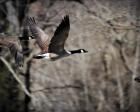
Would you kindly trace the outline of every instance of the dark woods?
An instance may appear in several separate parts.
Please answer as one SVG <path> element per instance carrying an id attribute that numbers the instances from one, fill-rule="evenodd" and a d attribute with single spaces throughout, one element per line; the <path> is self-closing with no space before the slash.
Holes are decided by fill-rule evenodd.
<path id="1" fill-rule="evenodd" d="M 1 98 L 0 99 L 0 112 L 16 112 L 14 111 L 23 112 L 29 112 L 29 104 L 31 99 L 30 98 L 30 97 L 25 94 L 24 98 L 19 98 L 21 97 L 20 92 L 18 85 L 18 84 L 16 81 L 12 76 L 10 72 L 8 72 L 8 71 L 4 64 L 0 61 L 0 89 L 1 87 L 0 94 Z M 27 10 L 28 12 L 28 8 L 27 6 L 31 3 L 35 1 L 36 0 L 3 0 L 5 1 L 0 1 L 0 32 L 2 33 L 7 32 L 8 28 L 8 27 L 11 23 L 7 20 L 8 12 L 8 8 L 7 3 L 10 2 L 12 6 L 15 10 L 17 15 L 17 23 L 20 25 L 15 27 L 19 27 L 19 29 L 21 29 L 23 22 L 24 19 L 26 15 Z M 26 89 L 30 92 L 30 70 L 31 62 L 30 60 L 27 64 L 27 69 L 24 74 L 22 74 L 24 77 Z M 22 42 L 22 40 L 28 39 L 28 33 L 26 30 L 22 30 L 20 36 L 19 34 L 19 38 Z M 23 52 L 29 50 L 28 43 L 29 45 L 28 41 L 23 41 L 22 44 L 22 48 Z M 28 58 L 30 52 L 28 52 L 24 54 L 26 59 L 27 56 Z M 0 48 L 0 52 L 2 53 L 2 48 Z M 13 32 L 13 34 L 16 33 L 20 33 L 18 32 Z"/>

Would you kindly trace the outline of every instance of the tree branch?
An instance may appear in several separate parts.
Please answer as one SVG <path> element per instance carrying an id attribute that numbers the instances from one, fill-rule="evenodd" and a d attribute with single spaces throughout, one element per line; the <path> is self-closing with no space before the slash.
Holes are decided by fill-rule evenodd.
<path id="1" fill-rule="evenodd" d="M 33 89 L 32 93 L 39 92 L 46 90 L 57 89 L 66 89 L 71 88 L 78 89 L 82 89 L 84 87 L 73 85 L 63 85 L 65 86 L 61 86 L 47 87 L 42 89 L 34 90 Z"/>
<path id="2" fill-rule="evenodd" d="M 25 86 L 22 82 L 18 77 L 17 75 L 12 68 L 8 62 L 2 57 L 0 57 L 1 61 L 5 64 L 8 69 L 12 74 L 15 79 L 19 84 L 24 92 L 24 93 L 30 97 L 32 97 L 28 90 L 27 90 Z"/>

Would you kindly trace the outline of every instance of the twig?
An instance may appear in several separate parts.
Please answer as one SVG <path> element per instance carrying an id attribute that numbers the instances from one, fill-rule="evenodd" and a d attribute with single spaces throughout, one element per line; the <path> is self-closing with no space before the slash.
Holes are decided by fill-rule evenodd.
<path id="1" fill-rule="evenodd" d="M 136 49 L 135 58 L 134 62 L 133 69 L 132 81 L 131 90 L 133 93 L 129 94 L 131 95 L 130 98 L 131 98 L 130 100 L 130 104 L 131 106 L 136 98 L 137 90 L 136 89 L 135 82 L 134 78 L 137 76 L 138 72 L 137 71 L 139 63 L 139 61 L 140 51 L 139 53 L 140 49 L 139 38 L 137 35 L 137 40 Z"/>
<path id="2" fill-rule="evenodd" d="M 120 107 L 122 111 L 124 108 L 124 97 L 123 86 L 121 82 L 121 76 L 120 67 L 118 63 L 116 63 L 116 76 L 117 84 L 119 95 L 120 101 L 119 99 L 120 103 Z"/>
<path id="3" fill-rule="evenodd" d="M 34 54 L 32 53 L 34 52 L 30 53 L 29 57 L 26 58 L 24 62 L 23 69 L 22 73 L 23 72 L 24 75 L 26 73 L 27 69 L 27 63 L 32 60 Z"/>
<path id="4" fill-rule="evenodd" d="M 123 42 L 122 42 L 119 40 L 115 40 L 115 43 L 119 45 L 118 50 L 120 55 L 120 59 L 121 59 L 125 68 L 129 73 L 133 74 L 133 72 L 129 66 L 129 65 L 127 61 L 126 54 L 125 56 L 124 49 Z"/>
<path id="5" fill-rule="evenodd" d="M 0 58 L 4 64 L 5 64 L 8 69 L 12 74 L 16 81 L 18 82 L 22 89 L 25 93 L 27 95 L 30 97 L 32 97 L 28 90 L 27 90 L 25 86 L 22 82 L 18 77 L 17 75 L 12 68 L 8 62 L 2 57 L 0 57 Z"/>
<path id="6" fill-rule="evenodd" d="M 42 89 L 34 90 L 33 89 L 32 93 L 39 92 L 46 90 L 57 89 L 66 89 L 71 88 L 78 89 L 82 89 L 84 87 L 72 85 L 64 85 L 66 86 L 61 86 L 47 87 Z"/>

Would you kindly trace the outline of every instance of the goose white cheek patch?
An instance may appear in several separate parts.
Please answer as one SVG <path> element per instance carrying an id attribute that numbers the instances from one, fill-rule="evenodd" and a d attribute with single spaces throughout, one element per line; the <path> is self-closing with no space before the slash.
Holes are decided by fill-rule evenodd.
<path id="1" fill-rule="evenodd" d="M 81 53 L 84 53 L 83 49 L 82 51 L 81 49 Z"/>
<path id="2" fill-rule="evenodd" d="M 71 54 L 71 52 L 69 51 L 65 51 L 69 54 Z"/>

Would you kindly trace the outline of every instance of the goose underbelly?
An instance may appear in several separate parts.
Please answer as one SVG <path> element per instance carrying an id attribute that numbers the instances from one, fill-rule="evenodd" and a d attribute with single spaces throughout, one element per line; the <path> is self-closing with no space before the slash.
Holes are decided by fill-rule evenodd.
<path id="1" fill-rule="evenodd" d="M 53 53 L 50 53 L 50 57 L 51 61 L 56 61 L 56 60 L 61 58 L 61 56 L 57 54 Z"/>
<path id="2" fill-rule="evenodd" d="M 51 60 L 54 61 L 55 61 L 62 58 L 69 56 L 69 54 L 61 55 L 54 54 L 52 55 L 51 53 Z"/>
<path id="3" fill-rule="evenodd" d="M 41 59 L 41 58 L 53 61 L 55 61 L 62 58 L 69 56 L 68 54 L 62 55 L 57 54 L 53 53 L 43 53 L 45 54 L 40 54 L 35 57 L 42 57 L 37 59 Z"/>
<path id="4" fill-rule="evenodd" d="M 59 55 L 52 53 L 45 53 L 37 55 L 38 56 L 44 58 L 42 59 L 52 60 L 53 61 L 59 59 Z"/>

